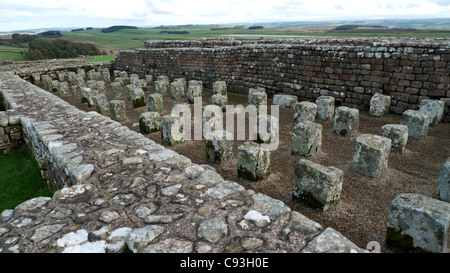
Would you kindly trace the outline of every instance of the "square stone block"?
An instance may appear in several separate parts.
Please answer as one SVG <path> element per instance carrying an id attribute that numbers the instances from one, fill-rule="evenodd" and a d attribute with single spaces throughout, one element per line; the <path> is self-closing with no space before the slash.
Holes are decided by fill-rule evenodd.
<path id="1" fill-rule="evenodd" d="M 288 95 L 278 94 L 273 96 L 273 104 L 275 105 L 279 105 L 281 109 L 289 110 L 293 110 L 295 103 L 297 103 L 298 99 L 298 97 L 293 95 Z"/>
<path id="2" fill-rule="evenodd" d="M 440 100 L 425 99 L 421 100 L 419 111 L 423 112 L 428 113 L 430 118 L 429 125 L 430 126 L 436 126 L 442 119 L 444 111 L 445 106 L 445 102 Z"/>
<path id="3" fill-rule="evenodd" d="M 170 93 L 173 99 L 177 99 L 186 97 L 183 84 L 181 81 L 172 81 L 174 82 L 170 83 Z"/>
<path id="4" fill-rule="evenodd" d="M 183 93 L 185 94 L 187 91 L 187 83 L 185 78 L 175 78 L 174 81 L 179 81 L 181 84 L 183 88 Z"/>
<path id="5" fill-rule="evenodd" d="M 319 209 L 323 211 L 336 204 L 339 203 L 342 189 L 343 179 L 343 171 L 332 166 L 328 167 L 303 159 L 302 159 L 295 165 L 295 185 L 293 197 L 295 201 L 303 203 L 312 208 Z"/>
<path id="6" fill-rule="evenodd" d="M 300 122 L 311 121 L 311 122 L 315 120 L 315 117 L 317 113 L 317 105 L 314 103 L 306 101 L 301 101 L 303 102 L 299 102 L 294 105 L 294 125 Z"/>
<path id="7" fill-rule="evenodd" d="M 292 154 L 297 155 L 308 157 L 312 156 L 320 152 L 322 144 L 322 127 L 320 124 L 308 121 L 300 122 L 295 125 L 293 129 L 292 144 Z"/>
<path id="8" fill-rule="evenodd" d="M 115 120 L 116 121 L 122 121 L 126 120 L 127 116 L 126 115 L 126 105 L 125 101 L 117 100 L 112 100 L 109 102 L 110 114 L 111 119 Z"/>
<path id="9" fill-rule="evenodd" d="M 315 103 L 317 107 L 317 117 L 322 120 L 326 120 L 331 118 L 334 116 L 335 108 L 335 98 L 331 96 L 321 96 L 317 98 Z"/>
<path id="10" fill-rule="evenodd" d="M 80 99 L 81 97 L 81 91 L 80 87 L 76 85 L 73 85 L 69 87 L 69 92 L 72 98 L 75 98 Z"/>
<path id="11" fill-rule="evenodd" d="M 354 108 L 350 108 L 343 106 L 339 106 L 341 107 L 336 108 L 335 115 L 335 120 L 333 126 L 333 131 L 338 134 L 342 136 L 354 136 L 357 132 L 359 128 L 359 110 Z"/>
<path id="12" fill-rule="evenodd" d="M 425 251 L 437 253 L 448 253 L 450 217 L 450 203 L 445 202 L 422 195 L 413 193 L 402 193 L 392 200 L 389 209 L 389 221 L 386 236 L 386 244 L 388 248 L 403 252 L 416 251 Z"/>
<path id="13" fill-rule="evenodd" d="M 57 89 L 58 91 L 58 95 L 61 96 L 69 95 L 70 93 L 69 86 L 68 82 L 60 82 Z"/>
<path id="14" fill-rule="evenodd" d="M 162 143 L 165 145 L 173 146 L 180 143 L 184 143 L 184 134 L 183 121 L 180 116 L 172 115 L 169 114 L 161 117 L 160 127 L 161 131 L 161 135 Z"/>
<path id="15" fill-rule="evenodd" d="M 258 110 L 260 105 L 267 105 L 267 93 L 260 91 L 255 91 L 248 94 L 248 104 L 253 105 L 255 105 Z"/>
<path id="16" fill-rule="evenodd" d="M 437 194 L 441 200 L 448 202 L 450 202 L 450 156 L 441 168 L 438 178 Z"/>
<path id="17" fill-rule="evenodd" d="M 261 143 L 274 143 L 272 144 L 278 143 L 279 139 L 279 120 L 275 116 L 267 115 L 259 115 L 257 118 L 257 123 L 254 125 L 253 130 L 255 132 L 257 137 L 256 142 Z"/>
<path id="18" fill-rule="evenodd" d="M 139 119 L 140 131 L 143 134 L 147 134 L 155 132 L 160 130 L 160 126 L 161 120 L 160 114 L 157 112 L 146 112 L 141 114 Z"/>
<path id="19" fill-rule="evenodd" d="M 101 81 L 96 81 L 95 84 L 95 89 L 96 89 L 103 93 L 105 92 L 106 88 L 105 82 L 100 80 Z"/>
<path id="20" fill-rule="evenodd" d="M 391 139 L 381 136 L 374 135 L 368 134 L 363 134 L 356 139 L 355 144 L 355 153 L 353 159 L 351 170 L 354 172 L 364 175 L 372 177 L 376 177 L 383 172 L 388 169 L 388 160 L 390 155 L 391 145 L 392 143 Z"/>
<path id="21" fill-rule="evenodd" d="M 162 112 L 164 109 L 164 105 L 163 98 L 162 94 L 158 93 L 153 93 L 155 94 L 149 94 L 147 98 L 148 110 L 152 112 Z"/>
<path id="22" fill-rule="evenodd" d="M 120 82 L 114 82 L 110 84 L 112 93 L 114 98 L 120 98 L 122 95 L 122 86 Z"/>
<path id="23" fill-rule="evenodd" d="M 430 122 L 429 123 L 430 117 L 428 113 L 416 110 L 406 110 L 402 115 L 401 119 L 400 124 L 408 126 L 408 136 L 417 139 L 421 139 L 427 136 L 428 131 Z"/>
<path id="24" fill-rule="evenodd" d="M 225 81 L 215 81 L 213 84 L 213 94 L 227 95 L 227 85 Z"/>
<path id="25" fill-rule="evenodd" d="M 229 132 L 220 130 L 220 131 L 211 132 L 205 135 L 206 161 L 213 163 L 226 164 L 234 159 L 233 146 L 233 135 Z"/>
<path id="26" fill-rule="evenodd" d="M 53 92 L 57 92 L 58 91 L 59 81 L 57 80 L 52 80 L 50 85 L 49 87 L 49 91 Z"/>
<path id="27" fill-rule="evenodd" d="M 92 97 L 92 100 L 97 112 L 103 115 L 105 115 L 109 116 L 110 112 L 109 107 L 109 103 L 107 98 L 105 94 L 99 94 L 97 95 Z"/>
<path id="28" fill-rule="evenodd" d="M 169 82 L 164 81 L 160 81 L 158 80 L 154 82 L 155 86 L 155 92 L 159 93 L 164 95 L 165 94 L 169 93 Z"/>
<path id="29" fill-rule="evenodd" d="M 270 173 L 270 152 L 261 148 L 259 144 L 250 141 L 238 146 L 237 161 L 237 165 L 238 177 L 253 181 L 261 180 L 267 177 Z"/>
<path id="30" fill-rule="evenodd" d="M 152 85 L 153 81 L 153 76 L 151 75 L 145 75 L 145 80 L 147 84 L 147 86 Z"/>
<path id="31" fill-rule="evenodd" d="M 228 104 L 228 99 L 226 95 L 216 94 L 212 96 L 212 104 L 217 105 L 220 107 L 221 107 L 222 111 L 224 111 L 226 110 L 227 102 Z"/>
<path id="32" fill-rule="evenodd" d="M 187 98 L 190 103 L 194 103 L 194 98 L 197 97 L 202 97 L 203 87 L 202 85 L 191 85 L 192 80 L 191 82 L 190 80 L 186 95 Z"/>
<path id="33" fill-rule="evenodd" d="M 140 88 L 138 87 L 136 87 L 131 90 L 131 97 L 133 108 L 137 108 L 141 107 L 146 106 L 146 100 L 144 91 Z"/>
<path id="34" fill-rule="evenodd" d="M 380 93 L 375 93 L 372 97 L 370 101 L 370 105 L 369 114 L 373 116 L 377 116 L 378 117 L 386 115 L 389 113 L 389 109 L 391 102 L 391 97 Z"/>
<path id="35" fill-rule="evenodd" d="M 81 93 L 82 97 L 81 99 L 87 102 L 89 107 L 93 107 L 94 105 L 94 101 L 93 103 L 92 97 L 102 93 L 99 90 L 87 88 L 82 88 L 82 89 Z"/>
<path id="36" fill-rule="evenodd" d="M 383 126 L 382 127 L 382 133 L 381 131 L 382 136 L 389 138 L 392 140 L 392 144 L 391 151 L 393 152 L 404 153 L 408 138 L 408 128 L 406 125 L 394 124 L 387 124 Z"/>

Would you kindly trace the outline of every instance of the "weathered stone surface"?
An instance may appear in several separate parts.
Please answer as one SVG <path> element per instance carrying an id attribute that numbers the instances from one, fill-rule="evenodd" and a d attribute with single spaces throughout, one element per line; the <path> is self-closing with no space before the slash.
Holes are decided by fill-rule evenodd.
<path id="1" fill-rule="evenodd" d="M 426 113 L 428 113 L 430 119 L 429 122 L 429 126 L 436 126 L 442 119 L 444 111 L 444 107 L 445 105 L 444 101 L 439 100 L 423 99 L 422 101 L 421 99 L 419 111 Z"/>
<path id="2" fill-rule="evenodd" d="M 380 93 L 375 93 L 372 97 L 370 101 L 370 105 L 369 114 L 373 116 L 377 116 L 378 117 L 383 116 L 389 113 L 389 108 L 391 104 L 391 97 Z"/>
<path id="3" fill-rule="evenodd" d="M 198 81 L 190 81 L 189 84 L 186 95 L 190 103 L 194 103 L 194 98 L 198 97 L 202 97 L 203 90 L 203 86 L 201 84 L 197 84 Z M 192 83 L 190 82 L 196 82 L 194 83 L 190 84 Z"/>
<path id="4" fill-rule="evenodd" d="M 267 93 L 259 91 L 256 91 L 254 92 L 249 93 L 248 98 L 248 104 L 251 105 L 255 105 L 258 111 L 261 105 L 267 105 Z"/>
<path id="5" fill-rule="evenodd" d="M 161 79 L 159 78 L 164 76 L 158 76 L 157 78 L 158 80 L 154 82 L 155 87 L 155 91 L 158 93 L 163 94 L 163 95 L 169 93 L 169 81 L 168 77 L 162 78 Z"/>
<path id="6" fill-rule="evenodd" d="M 298 97 L 293 95 L 286 95 L 278 94 L 273 96 L 273 104 L 275 105 L 279 105 L 281 109 L 291 110 L 294 109 L 295 102 L 296 104 L 298 100 Z"/>
<path id="7" fill-rule="evenodd" d="M 314 234 L 323 230 L 323 226 L 318 223 L 295 211 L 291 211 L 289 221 L 279 236 L 281 240 L 289 240 L 290 235 L 292 235 L 296 233 L 300 233 L 302 235 L 309 235 Z"/>
<path id="8" fill-rule="evenodd" d="M 408 137 L 417 139 L 421 139 L 427 136 L 430 122 L 429 123 L 430 118 L 429 114 L 421 111 L 413 110 L 406 110 L 402 115 L 401 119 L 400 124 L 408 126 Z"/>
<path id="9" fill-rule="evenodd" d="M 335 98 L 330 96 L 321 96 L 317 98 L 315 103 L 317 107 L 317 117 L 322 120 L 326 120 L 329 119 L 333 117 L 335 112 Z"/>
<path id="10" fill-rule="evenodd" d="M 109 102 L 110 114 L 111 119 L 115 120 L 116 121 L 122 121 L 126 120 L 127 116 L 126 115 L 126 105 L 124 101 L 116 100 L 112 100 Z"/>
<path id="11" fill-rule="evenodd" d="M 212 91 L 213 89 L 213 94 L 217 94 L 225 96 L 227 95 L 227 85 L 225 81 L 215 81 L 213 84 Z"/>
<path id="12" fill-rule="evenodd" d="M 184 142 L 183 119 L 178 116 L 171 115 L 161 116 L 160 128 L 161 130 L 161 135 L 163 144 L 172 146 L 177 144 L 180 143 Z"/>
<path id="13" fill-rule="evenodd" d="M 391 202 L 389 210 L 389 220 L 386 237 L 386 243 L 389 248 L 396 249 L 402 251 L 422 250 L 432 252 L 447 252 L 448 236 L 448 228 L 450 224 L 450 203 L 441 201 L 418 194 L 413 194 L 405 193 L 399 195 Z"/>
<path id="14" fill-rule="evenodd" d="M 127 242 L 128 247 L 132 252 L 137 253 L 141 252 L 144 248 L 148 246 L 151 242 L 165 231 L 165 228 L 162 226 L 154 225 L 150 225 L 142 228 L 139 228 L 132 231 L 129 235 Z"/>
<path id="15" fill-rule="evenodd" d="M 234 159 L 233 146 L 234 141 L 233 140 L 234 136 L 230 133 L 225 131 L 215 131 L 205 135 L 205 139 L 206 161 L 209 162 L 223 164 L 230 162 Z"/>
<path id="16" fill-rule="evenodd" d="M 301 252 L 304 253 L 360 253 L 362 252 L 360 248 L 346 238 L 339 232 L 335 230 L 330 227 L 328 227 L 318 236 L 313 239 Z"/>
<path id="17" fill-rule="evenodd" d="M 224 110 L 225 112 L 228 101 L 228 97 L 226 95 L 216 94 L 212 96 L 212 104 L 217 105 L 221 108 L 223 112 Z"/>
<path id="18" fill-rule="evenodd" d="M 249 180 L 256 181 L 261 180 L 267 177 L 270 173 L 270 152 L 266 150 L 261 149 L 260 145 L 256 143 L 252 142 L 246 142 L 238 147 L 237 162 L 238 176 Z"/>
<path id="19" fill-rule="evenodd" d="M 342 190 L 343 178 L 343 172 L 337 168 L 333 167 L 327 167 L 317 164 L 305 159 L 301 159 L 295 166 L 295 178 L 296 182 L 294 192 L 294 200 L 304 203 L 310 207 L 319 209 L 323 211 L 340 202 L 340 195 Z"/>
<path id="20" fill-rule="evenodd" d="M 32 235 L 30 239 L 34 242 L 36 243 L 46 239 L 56 233 L 63 229 L 66 224 L 55 224 L 53 225 L 49 225 L 40 227 L 36 229 L 34 234 Z"/>
<path id="21" fill-rule="evenodd" d="M 144 92 L 141 88 L 137 87 L 136 87 L 131 90 L 131 98 L 132 104 L 134 108 L 138 108 L 141 107 L 146 106 L 146 100 Z"/>
<path id="22" fill-rule="evenodd" d="M 393 152 L 397 152 L 402 154 L 405 151 L 408 138 L 408 128 L 406 125 L 394 124 L 387 124 L 382 126 L 382 130 L 381 132 L 382 136 L 386 137 L 391 139 L 392 143 L 391 150 Z"/>
<path id="23" fill-rule="evenodd" d="M 336 108 L 335 115 L 335 120 L 333 126 L 333 131 L 337 134 L 347 137 L 355 135 L 359 129 L 359 109 L 350 108 L 343 106 L 339 106 L 341 107 Z"/>
<path id="24" fill-rule="evenodd" d="M 279 131 L 279 121 L 277 117 L 269 115 L 262 115 L 262 114 L 257 117 L 257 123 L 254 125 L 253 130 L 256 134 L 257 138 L 256 137 L 256 142 L 260 143 L 264 143 L 268 144 L 269 143 L 273 144 L 278 145 L 280 132 Z"/>
<path id="25" fill-rule="evenodd" d="M 177 99 L 186 97 L 183 84 L 181 81 L 175 81 L 171 83 L 170 84 L 170 92 L 171 96 L 173 99 Z"/>
<path id="26" fill-rule="evenodd" d="M 108 99 L 107 98 L 105 94 L 99 94 L 97 95 L 92 97 L 92 99 L 93 103 L 96 108 L 97 112 L 103 115 L 105 115 L 109 116 L 110 112 Z"/>
<path id="27" fill-rule="evenodd" d="M 197 231 L 197 235 L 200 239 L 204 239 L 212 243 L 218 243 L 222 238 L 228 234 L 228 227 L 226 221 L 226 219 L 221 217 L 214 217 L 216 218 L 211 218 L 205 219 L 201 221 Z"/>
<path id="28" fill-rule="evenodd" d="M 292 142 L 292 154 L 299 155 L 307 157 L 312 156 L 320 152 L 322 145 L 322 127 L 320 124 L 308 121 L 300 122 L 295 125 L 293 129 Z"/>
<path id="29" fill-rule="evenodd" d="M 255 194 L 251 196 L 251 197 L 253 201 L 253 205 L 250 207 L 254 210 L 259 212 L 263 215 L 267 215 L 270 217 L 277 217 L 285 214 L 290 212 L 292 210 L 281 201 L 276 199 L 274 199 L 264 194 L 258 193 Z"/>
<path id="30" fill-rule="evenodd" d="M 377 176 L 383 172 L 388 169 L 388 161 L 390 154 L 392 140 L 382 136 L 373 135 L 369 134 L 363 134 L 356 139 L 355 144 L 355 153 L 353 159 L 351 170 L 358 173 L 368 176 L 373 177 Z"/>
<path id="31" fill-rule="evenodd" d="M 139 120 L 140 128 L 140 132 L 143 134 L 148 134 L 154 132 L 161 130 L 160 129 L 161 118 L 158 112 L 146 112 L 141 114 Z"/>
<path id="32" fill-rule="evenodd" d="M 60 82 L 58 85 L 57 89 L 58 91 L 58 95 L 62 96 L 69 95 L 69 86 L 68 82 Z"/>
<path id="33" fill-rule="evenodd" d="M 122 95 L 122 87 L 121 83 L 117 82 L 114 82 L 110 84 L 112 93 L 115 99 L 116 98 L 120 98 Z"/>
<path id="34" fill-rule="evenodd" d="M 306 101 L 301 101 L 303 102 L 299 102 L 294 105 L 294 125 L 300 122 L 309 121 L 314 122 L 317 111 L 317 105 L 314 103 Z"/>
<path id="35" fill-rule="evenodd" d="M 179 240 L 171 238 L 152 244 L 151 244 L 142 250 L 143 253 L 189 253 L 193 252 L 193 248 L 194 246 L 193 242 L 183 240 Z"/>
<path id="36" fill-rule="evenodd" d="M 442 165 L 438 178 L 437 194 L 441 200 L 445 201 L 450 202 L 450 157 L 449 157 L 446 162 Z"/>
<path id="37" fill-rule="evenodd" d="M 164 106 L 163 97 L 160 93 L 156 93 L 152 94 L 149 94 L 147 98 L 148 110 L 152 112 L 161 112 L 164 110 Z"/>

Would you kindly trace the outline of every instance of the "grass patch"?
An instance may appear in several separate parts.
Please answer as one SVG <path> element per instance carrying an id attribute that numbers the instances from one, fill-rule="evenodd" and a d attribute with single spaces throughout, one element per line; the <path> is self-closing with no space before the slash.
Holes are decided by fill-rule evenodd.
<path id="1" fill-rule="evenodd" d="M 28 50 L 25 48 L 12 47 L 10 46 L 0 45 L 0 60 L 12 60 L 17 62 L 18 61 L 25 61 L 25 54 Z"/>
<path id="2" fill-rule="evenodd" d="M 48 187 L 43 180 L 37 163 L 33 157 L 29 155 L 29 153 L 25 146 L 19 150 L 15 151 L 8 155 L 0 154 L 0 212 L 6 209 L 14 209 L 16 206 L 25 201 L 33 198 L 42 196 L 46 197 L 50 197 L 54 194 Z"/>
<path id="3" fill-rule="evenodd" d="M 117 56 L 107 55 L 102 55 L 98 56 L 95 56 L 84 59 L 89 62 L 95 62 L 110 61 L 114 61 L 116 57 Z"/>

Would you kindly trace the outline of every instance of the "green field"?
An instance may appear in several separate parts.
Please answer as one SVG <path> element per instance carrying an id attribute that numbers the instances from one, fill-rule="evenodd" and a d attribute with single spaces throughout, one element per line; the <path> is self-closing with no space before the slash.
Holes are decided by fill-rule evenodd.
<path id="1" fill-rule="evenodd" d="M 7 60 L 20 61 L 24 61 L 24 53 L 28 52 L 26 48 L 21 48 L 8 46 L 0 45 L 0 60 L 7 59 Z"/>
<path id="2" fill-rule="evenodd" d="M 21 203 L 32 198 L 42 196 L 49 197 L 53 194 L 43 181 L 38 165 L 34 158 L 28 154 L 27 148 L 23 148 L 8 155 L 0 154 L 0 212 L 6 209 L 13 209 Z"/>

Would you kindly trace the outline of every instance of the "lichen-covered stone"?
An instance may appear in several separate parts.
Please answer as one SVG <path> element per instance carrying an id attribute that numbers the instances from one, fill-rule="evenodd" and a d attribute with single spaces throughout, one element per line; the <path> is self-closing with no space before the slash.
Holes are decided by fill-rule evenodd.
<path id="1" fill-rule="evenodd" d="M 419 111 L 423 112 L 428 113 L 430 119 L 429 122 L 429 126 L 433 127 L 437 125 L 442 119 L 444 111 L 445 104 L 444 101 L 438 100 L 426 99 L 424 99 L 420 101 L 420 106 Z"/>
<path id="2" fill-rule="evenodd" d="M 137 87 L 136 87 L 131 90 L 131 98 L 132 104 L 134 108 L 138 108 L 141 107 L 146 106 L 146 100 L 144 91 L 141 88 Z"/>
<path id="3" fill-rule="evenodd" d="M 221 107 L 222 111 L 224 111 L 226 110 L 227 102 L 228 104 L 228 99 L 226 95 L 216 94 L 212 96 L 212 104 L 217 105 L 220 107 Z"/>
<path id="4" fill-rule="evenodd" d="M 225 81 L 215 81 L 213 84 L 212 91 L 213 89 L 213 94 L 218 94 L 226 96 L 227 94 L 227 85 Z"/>
<path id="5" fill-rule="evenodd" d="M 449 157 L 446 162 L 442 165 L 438 178 L 437 194 L 441 200 L 445 201 L 450 202 L 450 157 Z"/>
<path id="6" fill-rule="evenodd" d="M 369 134 L 363 134 L 356 139 L 355 144 L 355 152 L 351 169 L 352 171 L 368 176 L 373 177 L 377 176 L 383 172 L 388 169 L 388 161 L 390 154 L 392 140 L 382 136 L 373 135 Z"/>
<path id="7" fill-rule="evenodd" d="M 233 147 L 233 143 L 234 143 L 232 134 L 228 132 L 224 131 L 216 131 L 205 135 L 205 139 L 206 161 L 209 162 L 223 164 L 227 163 L 234 159 Z"/>
<path id="8" fill-rule="evenodd" d="M 334 116 L 335 108 L 335 98 L 330 96 L 321 96 L 317 98 L 315 103 L 317 107 L 317 117 L 322 120 L 326 120 L 331 118 Z"/>
<path id="9" fill-rule="evenodd" d="M 165 230 L 166 229 L 162 226 L 154 225 L 150 225 L 142 228 L 135 229 L 131 232 L 130 233 L 127 242 L 128 248 L 134 253 L 138 253 L 146 247 L 155 239 L 162 234 Z"/>
<path id="10" fill-rule="evenodd" d="M 308 121 L 300 122 L 295 125 L 293 129 L 292 142 L 292 154 L 297 155 L 308 157 L 316 154 L 320 152 L 322 145 L 322 127 L 320 124 Z"/>
<path id="11" fill-rule="evenodd" d="M 238 147 L 237 162 L 238 176 L 248 180 L 255 181 L 261 180 L 267 177 L 270 173 L 270 152 L 261 148 L 259 144 L 252 142 L 246 142 Z"/>
<path id="12" fill-rule="evenodd" d="M 450 224 L 450 203 L 437 200 L 423 195 L 410 193 L 404 193 L 399 195 L 391 202 L 389 210 L 389 220 L 386 237 L 386 245 L 392 249 L 404 252 L 418 250 L 440 253 L 448 251 L 448 228 Z"/>
<path id="13" fill-rule="evenodd" d="M 291 110 L 294 108 L 295 103 L 297 103 L 298 99 L 298 97 L 294 95 L 287 95 L 281 94 L 277 94 L 273 96 L 273 104 L 275 105 L 279 105 L 280 109 Z"/>
<path id="14" fill-rule="evenodd" d="M 161 136 L 162 142 L 163 144 L 172 146 L 177 144 L 180 143 L 184 142 L 183 120 L 179 116 L 169 115 L 171 114 L 164 116 L 161 117 L 160 130 L 161 128 Z"/>
<path id="15" fill-rule="evenodd" d="M 194 103 L 194 98 L 197 97 L 202 97 L 203 87 L 202 85 L 198 84 L 191 84 L 192 80 L 191 82 L 190 80 L 186 95 L 190 103 Z"/>
<path id="16" fill-rule="evenodd" d="M 370 101 L 370 105 L 369 114 L 373 116 L 377 116 L 378 117 L 383 116 L 389 113 L 389 109 L 391 102 L 391 97 L 387 95 L 384 95 L 380 93 L 375 93 L 372 97 Z"/>
<path id="17" fill-rule="evenodd" d="M 308 243 L 308 244 L 300 253 L 360 253 L 363 251 L 359 247 L 345 237 L 339 232 L 330 227 L 328 227 L 318 236 Z"/>
<path id="18" fill-rule="evenodd" d="M 256 142 L 261 143 L 266 143 L 266 144 L 270 143 L 277 144 L 279 141 L 279 121 L 277 117 L 269 115 L 260 115 L 257 117 L 257 121 L 253 128 L 254 132 L 256 132 L 257 137 Z"/>
<path id="19" fill-rule="evenodd" d="M 154 112 L 162 112 L 164 109 L 164 105 L 163 98 L 162 94 L 158 93 L 155 93 L 148 95 L 147 99 L 148 109 L 149 111 Z"/>
<path id="20" fill-rule="evenodd" d="M 157 93 L 164 94 L 162 95 L 169 93 L 169 82 L 167 77 L 167 81 L 165 80 L 158 80 L 154 82 L 155 88 L 155 92 Z"/>
<path id="21" fill-rule="evenodd" d="M 333 167 L 326 167 L 304 159 L 302 159 L 295 165 L 295 180 L 296 182 L 294 192 L 294 200 L 304 203 L 308 206 L 319 209 L 323 211 L 336 204 L 340 201 L 340 197 L 342 189 L 343 179 L 343 172 L 337 168 Z"/>
<path id="22" fill-rule="evenodd" d="M 355 135 L 359 129 L 359 109 L 350 108 L 343 106 L 339 106 L 341 107 L 336 108 L 335 115 L 335 120 L 333 126 L 333 131 L 337 134 L 347 137 Z"/>
<path id="23" fill-rule="evenodd" d="M 198 228 L 197 235 L 199 238 L 207 240 L 209 242 L 213 243 L 217 243 L 224 237 L 228 234 L 228 227 L 226 221 L 226 219 L 221 217 L 217 217 L 213 218 L 210 218 L 202 220 Z"/>
<path id="24" fill-rule="evenodd" d="M 110 84 L 112 93 L 114 98 L 120 98 L 122 95 L 122 87 L 121 83 L 117 82 L 114 82 Z"/>
<path id="25" fill-rule="evenodd" d="M 110 114 L 111 119 L 115 120 L 116 121 L 122 121 L 126 120 L 127 117 L 126 112 L 126 105 L 124 101 L 118 100 L 112 100 L 109 102 Z"/>
<path id="26" fill-rule="evenodd" d="M 109 103 L 107 98 L 105 94 L 99 94 L 97 95 L 92 97 L 92 99 L 93 103 L 96 108 L 97 112 L 103 115 L 105 115 L 109 116 Z"/>
<path id="27" fill-rule="evenodd" d="M 170 83 L 170 92 L 171 96 L 173 99 L 177 99 L 186 97 L 183 84 L 181 81 L 172 81 L 174 82 Z"/>
<path id="28" fill-rule="evenodd" d="M 161 121 L 160 114 L 157 112 L 146 112 L 141 114 L 139 120 L 140 128 L 140 132 L 143 134 L 147 134 L 155 132 L 160 130 L 160 119 Z"/>
<path id="29" fill-rule="evenodd" d="M 397 152 L 402 154 L 405 151 L 408 138 L 408 128 L 406 125 L 394 124 L 387 124 L 382 126 L 382 130 L 381 132 L 382 136 L 386 137 L 391 139 L 392 141 L 391 151 L 393 152 Z"/>
<path id="30" fill-rule="evenodd" d="M 258 110 L 261 105 L 267 105 L 267 93 L 261 91 L 256 91 L 248 94 L 248 104 L 253 105 L 255 105 Z"/>
<path id="31" fill-rule="evenodd" d="M 57 88 L 58 92 L 58 95 L 62 96 L 69 95 L 70 91 L 69 93 L 69 86 L 68 82 L 60 82 Z"/>
<path id="32" fill-rule="evenodd" d="M 309 121 L 314 122 L 317 111 L 317 105 L 314 103 L 306 101 L 301 101 L 303 102 L 299 102 L 294 105 L 294 125 L 300 122 Z"/>
<path id="33" fill-rule="evenodd" d="M 406 110 L 402 115 L 400 122 L 400 124 L 408 126 L 408 136 L 412 138 L 418 139 L 422 139 L 427 136 L 430 122 L 430 117 L 428 113 L 420 111 L 414 110 Z"/>

